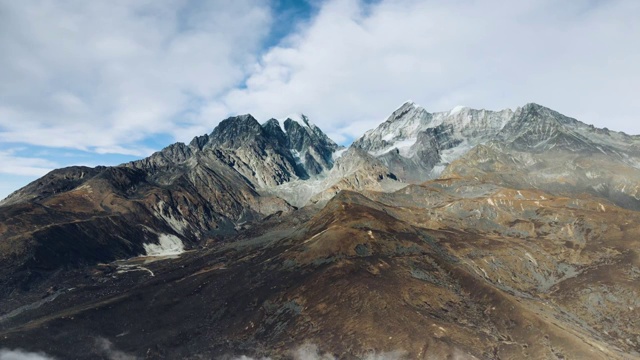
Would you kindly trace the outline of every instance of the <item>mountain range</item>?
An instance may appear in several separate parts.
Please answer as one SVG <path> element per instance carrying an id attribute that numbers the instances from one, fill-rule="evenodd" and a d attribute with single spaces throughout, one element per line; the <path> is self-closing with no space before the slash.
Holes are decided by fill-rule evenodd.
<path id="1" fill-rule="evenodd" d="M 335 143 L 304 115 L 261 123 L 250 114 L 223 119 L 211 133 L 169 146 L 149 157 L 114 167 L 72 167 L 55 170 L 0 201 L 0 347 L 40 352 L 62 359 L 119 359 L 234 358 L 245 355 L 260 358 L 305 358 L 294 350 L 306 345 L 317 358 L 496 359 L 640 359 L 640 137 L 591 126 L 535 103 L 496 112 L 462 107 L 433 114 L 412 102 L 406 102 L 376 128 L 369 131 L 346 148 Z"/>

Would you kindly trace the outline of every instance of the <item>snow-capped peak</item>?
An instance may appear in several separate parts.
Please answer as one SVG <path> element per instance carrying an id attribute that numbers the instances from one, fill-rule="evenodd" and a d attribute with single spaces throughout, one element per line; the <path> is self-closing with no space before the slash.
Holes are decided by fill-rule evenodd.
<path id="1" fill-rule="evenodd" d="M 303 122 L 310 128 L 312 128 L 316 127 L 314 123 L 312 122 L 311 121 L 306 115 L 302 114 L 301 113 L 300 117 Z"/>
<path id="2" fill-rule="evenodd" d="M 316 127 L 314 126 L 316 125 L 312 123 L 307 116 L 301 113 L 294 113 L 296 114 L 291 114 L 286 117 L 285 120 L 289 119 L 296 122 L 303 127 L 312 128 Z M 281 123 L 284 124 L 284 119 Z"/>
<path id="3" fill-rule="evenodd" d="M 405 101 L 401 106 L 396 109 L 392 115 L 395 114 L 400 114 L 405 113 L 408 111 L 419 109 L 422 109 L 422 107 L 414 102 L 410 100 Z"/>
<path id="4" fill-rule="evenodd" d="M 411 102 L 407 102 L 391 114 L 388 119 L 376 128 L 354 142 L 353 146 L 360 148 L 377 157 L 393 170 L 403 173 L 411 178 L 419 180 L 436 176 L 450 163 L 466 153 L 475 146 L 494 139 L 497 135 L 513 117 L 513 112 L 509 110 L 498 111 L 474 110 L 464 106 L 457 106 L 450 111 L 430 113 L 423 108 Z"/>

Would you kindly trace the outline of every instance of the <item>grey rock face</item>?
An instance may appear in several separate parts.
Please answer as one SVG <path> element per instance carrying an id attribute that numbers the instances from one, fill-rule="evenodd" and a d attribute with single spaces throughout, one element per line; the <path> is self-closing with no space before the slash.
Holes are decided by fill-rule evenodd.
<path id="1" fill-rule="evenodd" d="M 410 182 L 420 182 L 436 177 L 451 163 L 476 146 L 494 141 L 503 144 L 508 144 L 513 149 L 520 151 L 542 153 L 553 149 L 577 152 L 606 153 L 618 157 L 621 162 L 630 156 L 638 156 L 640 147 L 640 138 L 593 127 L 537 104 L 528 104 L 513 111 L 508 109 L 496 112 L 459 107 L 449 112 L 430 113 L 413 103 L 409 102 L 404 104 L 397 110 L 382 124 L 355 141 L 352 146 L 363 149 L 382 161 L 395 173 Z"/>
<path id="2" fill-rule="evenodd" d="M 512 117 L 513 113 L 510 109 L 497 112 L 464 108 L 457 108 L 449 112 L 431 113 L 411 102 L 404 104 L 397 110 L 381 125 L 354 142 L 352 146 L 360 148 L 377 157 L 403 179 L 409 182 L 420 182 L 437 177 L 448 164 L 473 147 L 495 138 L 505 125 Z"/>
<path id="3" fill-rule="evenodd" d="M 87 178 L 91 178 L 106 168 L 101 166 L 93 168 L 81 166 L 75 166 L 73 167 L 64 168 L 54 170 L 37 180 L 14 192 L 4 199 L 0 201 L 0 206 L 4 206 L 38 200 L 60 193 L 68 191 L 82 184 Z"/>
<path id="4" fill-rule="evenodd" d="M 318 175 L 323 172 L 332 168 L 333 164 L 333 155 L 335 151 L 339 149 L 338 145 L 330 139 L 304 115 L 300 115 L 300 120 L 296 121 L 291 119 L 285 119 L 284 125 L 287 135 L 288 146 L 294 154 L 296 154 L 304 168 L 310 176 Z"/>
<path id="5" fill-rule="evenodd" d="M 596 128 L 537 104 L 528 104 L 514 111 L 506 110 L 496 112 L 458 107 L 449 112 L 431 113 L 412 103 L 405 103 L 382 124 L 354 142 L 352 146 L 363 149 L 386 165 L 390 171 L 406 182 L 418 183 L 439 177 L 469 177 L 519 188 L 539 188 L 557 194 L 573 196 L 586 192 L 609 200 L 623 207 L 640 210 L 640 137 Z"/>
<path id="6" fill-rule="evenodd" d="M 211 134 L 195 138 L 191 143 L 190 147 L 196 151 L 208 149 L 213 149 L 233 167 L 242 174 L 257 188 L 266 188 L 275 186 L 298 179 L 307 179 L 318 175 L 330 169 L 333 165 L 332 155 L 340 147 L 331 140 L 316 126 L 312 124 L 306 116 L 302 115 L 299 121 L 288 119 L 282 124 L 274 118 L 261 125 L 250 114 L 229 118 L 221 122 Z"/>
<path id="7" fill-rule="evenodd" d="M 593 150 L 589 140 L 576 131 L 576 127 L 581 126 L 576 121 L 554 111 L 536 104 L 527 104 L 522 108 L 517 110 L 512 120 L 505 127 L 497 139 L 511 144 L 514 149 L 524 150 L 534 152 L 542 152 L 550 150 L 556 147 L 571 151 L 586 151 Z"/>
<path id="8" fill-rule="evenodd" d="M 339 147 L 305 118 L 306 127 L 290 122 L 286 134 L 275 119 L 262 125 L 249 114 L 225 119 L 210 134 L 194 138 L 190 144 L 176 143 L 144 159 L 113 167 L 74 167 L 56 170 L 18 191 L 3 201 L 0 207 L 0 239 L 12 239 L 7 252 L 0 251 L 0 259 L 14 271 L 26 271 L 35 266 L 44 266 L 49 270 L 144 254 L 145 244 L 157 242 L 163 236 L 173 236 L 187 248 L 198 247 L 203 239 L 225 236 L 269 215 L 292 211 L 293 207 L 280 198 L 266 194 L 259 194 L 258 190 L 319 174 L 333 167 L 332 154 Z M 24 232 L 25 225 L 33 231 Z M 59 257 L 58 253 L 74 255 Z M 305 157 L 300 162 L 299 153 Z"/>

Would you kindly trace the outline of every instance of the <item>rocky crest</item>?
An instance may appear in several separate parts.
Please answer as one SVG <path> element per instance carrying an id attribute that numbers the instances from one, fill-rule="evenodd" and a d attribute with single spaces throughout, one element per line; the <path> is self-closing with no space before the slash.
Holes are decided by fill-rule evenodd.
<path id="1" fill-rule="evenodd" d="M 3 280 L 13 283 L 30 283 L 34 268 L 48 271 L 63 267 L 92 264 L 145 254 L 145 244 L 157 244 L 164 235 L 176 236 L 185 248 L 201 247 L 204 239 L 227 236 L 251 223 L 273 214 L 292 211 L 293 207 L 281 198 L 258 193 L 262 189 L 272 187 L 298 179 L 309 179 L 329 170 L 333 167 L 332 155 L 339 147 L 305 117 L 303 126 L 291 120 L 284 121 L 284 132 L 276 119 L 262 125 L 249 114 L 225 119 L 210 134 L 194 138 L 190 144 L 176 143 L 144 159 L 113 167 L 73 167 L 56 170 L 11 195 L 0 204 L 0 237 L 6 250 L 0 252 L 0 258 L 8 272 Z"/>
<path id="2" fill-rule="evenodd" d="M 536 104 L 528 104 L 514 111 L 508 110 L 497 112 L 459 107 L 448 112 L 430 114 L 416 104 L 408 102 L 395 111 L 385 122 L 353 143 L 353 147 L 361 148 L 384 163 L 399 178 L 410 183 L 416 183 L 440 177 L 479 177 L 521 188 L 537 187 L 559 194 L 575 195 L 586 191 L 605 198 L 621 206 L 640 209 L 637 196 L 640 164 L 640 137 L 593 127 Z"/>
<path id="3" fill-rule="evenodd" d="M 497 112 L 459 107 L 449 112 L 435 113 L 431 114 L 414 103 L 408 101 L 398 109 L 382 124 L 355 141 L 352 146 L 360 148 L 377 157 L 390 168 L 390 170 L 409 182 L 418 182 L 437 177 L 448 164 L 465 152 L 477 145 L 495 138 L 514 114 L 510 109 Z"/>

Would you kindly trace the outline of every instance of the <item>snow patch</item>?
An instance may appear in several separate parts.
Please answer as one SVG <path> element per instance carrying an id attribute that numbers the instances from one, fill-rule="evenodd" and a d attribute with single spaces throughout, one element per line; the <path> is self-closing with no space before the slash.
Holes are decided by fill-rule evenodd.
<path id="1" fill-rule="evenodd" d="M 165 256 L 178 255 L 184 252 L 184 245 L 182 241 L 177 236 L 169 234 L 160 234 L 158 237 L 158 244 L 151 243 L 143 244 L 145 251 L 147 256 Z"/>
<path id="2" fill-rule="evenodd" d="M 118 265 L 118 269 L 117 273 L 119 274 L 136 271 L 143 271 L 147 272 L 153 277 L 156 275 L 149 269 L 145 267 L 137 265 L 128 265 L 120 264 L 122 265 Z"/>
<path id="3" fill-rule="evenodd" d="M 315 127 L 315 126 L 309 119 L 306 115 L 299 113 L 295 113 L 297 114 L 292 114 L 288 115 L 284 120 L 289 119 L 296 122 L 303 127 L 308 128 Z"/>
<path id="4" fill-rule="evenodd" d="M 460 158 L 472 149 L 473 145 L 469 144 L 466 140 L 464 142 L 455 147 L 441 151 L 440 155 L 442 163 L 450 163 Z"/>
<path id="5" fill-rule="evenodd" d="M 341 157 L 348 149 L 347 148 L 343 148 L 345 149 L 337 150 L 332 154 L 332 158 L 334 161 Z"/>
<path id="6" fill-rule="evenodd" d="M 430 176 L 434 178 L 438 177 L 443 173 L 446 168 L 446 165 L 442 164 L 439 164 L 434 166 L 430 173 Z"/>
<path id="7" fill-rule="evenodd" d="M 303 159 L 302 161 L 301 155 L 298 151 L 294 149 L 290 149 L 292 156 L 293 156 L 296 163 L 302 165 L 303 163 Z"/>
<path id="8" fill-rule="evenodd" d="M 387 153 L 395 149 L 398 149 L 401 156 L 406 157 L 410 157 L 414 154 L 411 154 L 410 149 L 417 141 L 417 138 L 410 138 L 398 141 L 387 147 L 381 150 L 369 153 L 374 156 L 379 156 Z"/>
<path id="9" fill-rule="evenodd" d="M 171 208 L 168 208 L 166 215 L 164 210 L 165 205 L 164 201 L 159 201 L 157 205 L 156 216 L 164 220 L 171 228 L 180 234 L 184 235 L 184 232 L 189 226 L 186 220 L 176 217 Z"/>
<path id="10" fill-rule="evenodd" d="M 588 179 L 595 179 L 599 177 L 599 174 L 597 172 L 591 171 L 587 171 L 585 174 Z"/>
<path id="11" fill-rule="evenodd" d="M 458 105 L 459 106 L 455 106 L 450 112 L 449 115 L 451 116 L 456 114 L 460 112 L 466 108 L 466 106 Z"/>
<path id="12" fill-rule="evenodd" d="M 410 154 L 410 148 L 417 142 L 417 138 L 409 138 L 411 139 L 406 139 L 398 142 L 395 144 L 395 148 L 397 148 L 402 156 L 407 157 L 409 157 L 413 154 Z"/>
<path id="13" fill-rule="evenodd" d="M 303 121 L 304 122 L 311 128 L 316 127 L 315 125 L 306 115 L 302 114 L 301 113 L 301 117 Z"/>

